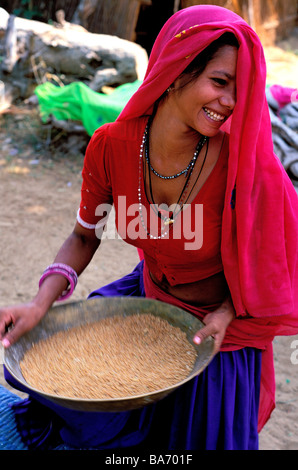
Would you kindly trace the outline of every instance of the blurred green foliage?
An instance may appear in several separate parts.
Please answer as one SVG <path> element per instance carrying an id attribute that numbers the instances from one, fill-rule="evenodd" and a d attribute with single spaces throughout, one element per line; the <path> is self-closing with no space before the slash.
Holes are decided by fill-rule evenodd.
<path id="1" fill-rule="evenodd" d="M 33 5 L 33 1 L 31 0 L 21 0 L 20 3 L 19 7 L 14 9 L 12 13 L 17 16 L 32 20 L 32 19 L 37 20 L 41 20 L 43 19 L 43 15 L 41 11 Z"/>

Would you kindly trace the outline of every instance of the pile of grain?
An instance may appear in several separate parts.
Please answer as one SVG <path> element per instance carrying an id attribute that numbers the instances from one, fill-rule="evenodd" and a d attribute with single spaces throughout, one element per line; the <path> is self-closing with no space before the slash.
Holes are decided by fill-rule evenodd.
<path id="1" fill-rule="evenodd" d="M 171 325 L 165 320 L 148 313 L 140 315 L 136 314 L 125 317 L 120 316 L 106 318 L 96 322 L 56 333 L 48 339 L 40 341 L 27 351 L 20 365 L 25 380 L 33 387 L 48 393 L 66 397 L 92 399 L 103 399 L 120 398 L 145 394 L 173 385 L 187 377 L 193 368 L 196 354 L 194 347 L 187 339 L 185 334 L 178 328 Z"/>

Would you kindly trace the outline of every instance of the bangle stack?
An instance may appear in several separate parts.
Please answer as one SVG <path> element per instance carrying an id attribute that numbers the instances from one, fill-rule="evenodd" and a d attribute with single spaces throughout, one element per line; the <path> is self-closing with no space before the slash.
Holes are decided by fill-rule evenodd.
<path id="1" fill-rule="evenodd" d="M 77 273 L 69 266 L 65 264 L 61 263 L 53 263 L 46 268 L 41 277 L 39 283 L 39 288 L 45 279 L 49 276 L 53 274 L 60 274 L 64 276 L 68 280 L 69 284 L 66 290 L 62 292 L 61 296 L 56 300 L 58 301 L 65 300 L 71 296 L 76 286 L 78 278 Z"/>

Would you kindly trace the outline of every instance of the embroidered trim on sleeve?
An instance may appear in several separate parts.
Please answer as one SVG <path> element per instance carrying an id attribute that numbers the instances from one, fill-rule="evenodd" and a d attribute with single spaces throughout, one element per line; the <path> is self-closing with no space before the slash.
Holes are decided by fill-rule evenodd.
<path id="1" fill-rule="evenodd" d="M 101 220 L 95 224 L 90 224 L 84 221 L 81 217 L 79 213 L 80 209 L 78 209 L 77 214 L 77 220 L 79 224 L 85 228 L 90 229 L 99 229 L 105 226 L 107 222 L 109 215 L 109 214 Z"/>
<path id="2" fill-rule="evenodd" d="M 81 218 L 79 213 L 80 209 L 78 209 L 77 214 L 77 220 L 79 224 L 85 228 L 90 229 L 95 229 L 97 225 L 98 224 L 90 224 L 86 222 Z"/>

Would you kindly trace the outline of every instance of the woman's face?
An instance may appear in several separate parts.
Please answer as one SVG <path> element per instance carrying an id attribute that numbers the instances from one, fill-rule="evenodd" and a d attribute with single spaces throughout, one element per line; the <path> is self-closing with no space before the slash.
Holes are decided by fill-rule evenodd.
<path id="1" fill-rule="evenodd" d="M 200 76 L 179 90 L 179 85 L 182 79 L 178 78 L 174 83 L 174 89 L 177 88 L 172 97 L 176 115 L 188 129 L 194 130 L 203 135 L 211 137 L 217 134 L 221 126 L 232 113 L 236 103 L 236 67 L 238 51 L 236 47 L 230 46 L 222 46 L 216 53 Z"/>

